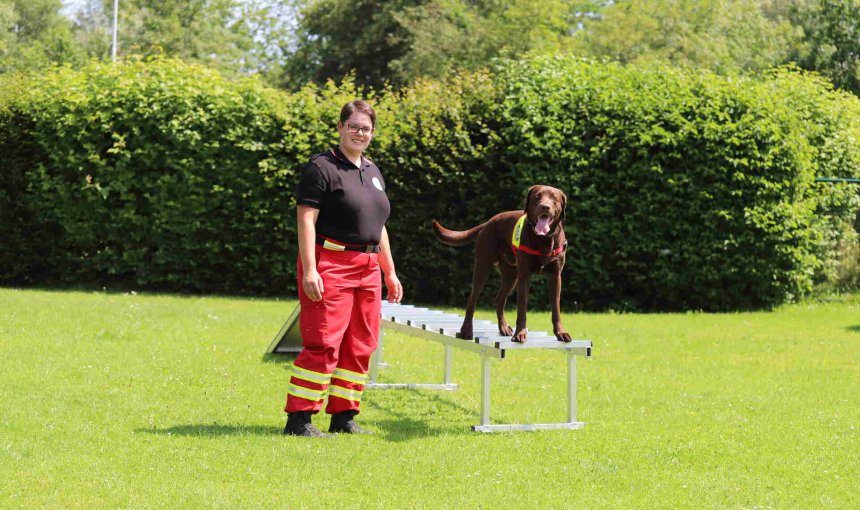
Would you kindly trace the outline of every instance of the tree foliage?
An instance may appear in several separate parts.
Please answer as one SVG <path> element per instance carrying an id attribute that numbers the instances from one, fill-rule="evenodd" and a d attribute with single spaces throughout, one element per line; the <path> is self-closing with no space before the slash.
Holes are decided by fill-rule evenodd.
<path id="1" fill-rule="evenodd" d="M 441 77 L 453 69 L 475 69 L 487 65 L 493 58 L 516 57 L 529 53 L 559 54 L 570 51 L 573 42 L 571 35 L 579 18 L 596 7 L 595 2 L 563 0 L 518 0 L 505 2 L 491 1 L 467 2 L 459 0 L 435 0 L 416 7 L 406 9 L 396 17 L 409 34 L 411 45 L 404 55 L 390 64 L 392 74 L 401 82 L 408 82 L 418 76 Z"/>
<path id="2" fill-rule="evenodd" d="M 0 73 L 18 70 L 41 68 L 54 63 L 80 62 L 81 52 L 73 40 L 70 21 L 59 12 L 62 4 L 60 0 L 0 0 Z"/>
<path id="3" fill-rule="evenodd" d="M 321 83 L 328 79 L 339 80 L 352 72 L 359 84 L 379 88 L 388 83 L 398 86 L 409 84 L 418 77 L 441 77 L 453 69 L 473 69 L 488 65 L 491 59 L 508 55 L 514 56 L 533 51 L 544 52 L 559 52 L 567 49 L 577 16 L 593 6 L 593 1 L 555 0 L 468 1 L 464 0 L 401 0 L 382 2 L 375 0 L 311 0 L 302 11 L 298 49 L 289 60 L 287 75 L 296 79 L 296 85 L 308 80 Z"/>
<path id="4" fill-rule="evenodd" d="M 239 0 L 126 0 L 120 10 L 119 47 L 122 55 L 139 54 L 144 56 L 165 55 L 181 58 L 190 62 L 198 62 L 223 70 L 241 70 L 243 56 L 253 47 L 253 42 L 245 24 L 234 15 L 240 6 Z M 112 5 L 112 0 L 105 0 L 105 4 Z"/>
<path id="5" fill-rule="evenodd" d="M 804 30 L 803 42 L 794 48 L 795 52 L 793 56 L 803 68 L 816 71 L 830 79 L 837 86 L 860 96 L 860 0 L 809 0 L 795 3 L 791 11 L 793 20 Z"/>
<path id="6" fill-rule="evenodd" d="M 401 88 L 419 77 L 442 77 L 456 69 L 475 69 L 486 66 L 495 58 L 514 58 L 527 54 L 572 54 L 635 64 L 662 61 L 682 66 L 707 69 L 722 74 L 761 71 L 796 61 L 803 69 L 819 71 L 847 90 L 856 90 L 858 71 L 857 29 L 860 22 L 860 8 L 857 0 L 621 0 L 614 2 L 578 0 L 401 0 L 382 2 L 375 0 L 308 0 L 302 4 L 295 49 L 286 55 L 287 62 L 279 82 L 292 90 L 309 81 L 323 83 L 328 79 L 339 80 L 352 73 L 359 84 L 379 89 L 387 83 Z"/>
<path id="7" fill-rule="evenodd" d="M 419 5 L 426 0 L 396 0 L 381 2 L 374 0 L 314 0 L 307 3 L 301 12 L 297 48 L 288 61 L 285 74 L 288 80 L 284 85 L 293 89 L 299 88 L 308 81 L 323 83 L 328 79 L 342 80 L 346 75 L 353 74 L 358 83 L 380 88 L 393 78 L 389 65 L 407 52 L 411 41 L 407 32 L 397 19 L 397 14 L 405 8 Z"/>
<path id="8" fill-rule="evenodd" d="M 776 15 L 769 2 L 752 2 L 745 0 L 626 0 L 612 3 L 595 16 L 584 20 L 584 29 L 577 34 L 578 47 L 584 54 L 601 58 L 605 57 L 624 63 L 633 63 L 661 60 L 684 66 L 710 69 L 716 72 L 759 71 L 784 63 L 799 35 L 786 18 Z"/>
<path id="9" fill-rule="evenodd" d="M 119 57 L 162 55 L 208 65 L 228 75 L 259 74 L 268 82 L 293 91 L 310 82 L 319 84 L 353 75 L 356 84 L 380 90 L 388 84 L 401 89 L 421 77 L 441 78 L 457 70 L 473 70 L 488 66 L 495 58 L 517 58 L 527 55 L 576 55 L 636 64 L 658 61 L 710 70 L 720 74 L 757 72 L 793 62 L 805 69 L 819 72 L 839 87 L 857 93 L 860 88 L 860 49 L 856 34 L 860 28 L 860 2 L 854 0 L 543 0 L 125 0 L 120 3 Z M 43 68 L 54 63 L 80 65 L 88 58 L 109 59 L 113 0 L 76 0 L 72 26 L 60 12 L 61 0 L 0 0 L 0 72 Z"/>
<path id="10" fill-rule="evenodd" d="M 168 56 L 206 65 L 229 75 L 256 73 L 267 75 L 283 64 L 285 52 L 291 51 L 294 26 L 290 22 L 295 8 L 293 0 L 129 0 L 120 2 L 118 54 L 121 59 L 130 56 Z M 89 57 L 106 60 L 110 54 L 113 8 L 113 0 L 86 0 L 80 4 L 74 15 L 76 42 Z"/>

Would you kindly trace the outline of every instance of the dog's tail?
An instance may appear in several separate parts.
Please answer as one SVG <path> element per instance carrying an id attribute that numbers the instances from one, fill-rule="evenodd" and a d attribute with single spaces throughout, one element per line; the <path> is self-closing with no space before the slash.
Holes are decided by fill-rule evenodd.
<path id="1" fill-rule="evenodd" d="M 454 231 L 446 229 L 433 218 L 432 225 L 433 229 L 436 236 L 443 244 L 454 246 L 460 246 L 474 241 L 486 224 L 482 224 L 465 231 Z"/>

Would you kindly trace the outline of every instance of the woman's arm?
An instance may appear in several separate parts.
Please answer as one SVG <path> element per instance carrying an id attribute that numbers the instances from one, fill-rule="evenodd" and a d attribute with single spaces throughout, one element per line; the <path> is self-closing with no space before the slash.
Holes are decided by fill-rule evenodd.
<path id="1" fill-rule="evenodd" d="M 323 281 L 316 269 L 315 248 L 316 237 L 315 226 L 319 213 L 318 209 L 305 206 L 297 206 L 297 218 L 299 249 L 300 258 L 303 271 L 302 289 L 307 297 L 314 301 L 322 300 L 323 288 Z"/>
<path id="2" fill-rule="evenodd" d="M 388 290 L 388 301 L 392 303 L 399 303 L 402 297 L 403 291 L 402 286 L 396 274 L 393 258 L 391 253 L 387 229 L 383 226 L 380 245 L 381 249 L 379 256 L 379 260 L 380 266 L 384 274 L 385 283 Z"/>

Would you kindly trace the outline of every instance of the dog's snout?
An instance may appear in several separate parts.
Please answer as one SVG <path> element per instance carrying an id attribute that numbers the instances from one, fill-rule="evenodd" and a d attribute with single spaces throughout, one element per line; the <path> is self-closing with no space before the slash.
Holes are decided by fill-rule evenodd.
<path id="1" fill-rule="evenodd" d="M 544 215 L 548 215 L 551 213 L 552 209 L 552 204 L 548 203 L 540 203 L 537 207 L 537 211 L 539 215 L 543 216 Z"/>

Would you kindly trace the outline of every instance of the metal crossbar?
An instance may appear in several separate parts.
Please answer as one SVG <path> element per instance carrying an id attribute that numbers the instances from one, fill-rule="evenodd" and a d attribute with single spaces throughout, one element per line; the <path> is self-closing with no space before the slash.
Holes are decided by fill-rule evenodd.
<path id="1" fill-rule="evenodd" d="M 815 180 L 816 182 L 837 183 L 860 184 L 860 179 L 856 178 L 816 178 Z"/>
<path id="2" fill-rule="evenodd" d="M 472 426 L 472 430 L 482 432 L 523 431 L 553 429 L 579 429 L 584 427 L 584 422 L 577 421 L 577 375 L 576 356 L 590 357 L 592 349 L 591 340 L 574 340 L 569 343 L 560 342 L 552 335 L 542 332 L 529 331 L 528 341 L 522 344 L 511 341 L 510 337 L 500 336 L 496 323 L 484 320 L 473 320 L 474 340 L 465 340 L 455 337 L 463 320 L 461 316 L 409 305 L 402 305 L 383 302 L 378 346 L 370 361 L 368 389 L 402 389 L 457 390 L 459 385 L 452 382 L 453 349 L 460 349 L 476 353 L 481 356 L 481 401 L 480 424 Z M 555 423 L 529 424 L 492 424 L 490 411 L 491 359 L 504 360 L 508 351 L 537 348 L 559 350 L 567 355 L 567 421 Z M 379 370 L 387 365 L 382 362 L 384 329 L 440 343 L 444 346 L 443 383 L 378 383 Z M 301 351 L 301 339 L 298 325 L 299 307 L 298 305 L 265 351 L 270 354 L 296 353 Z"/>

